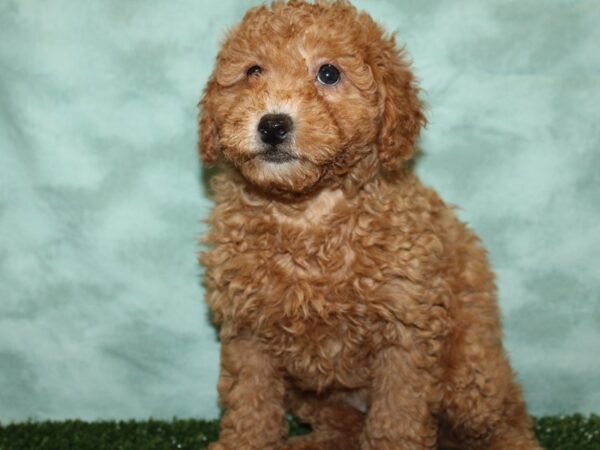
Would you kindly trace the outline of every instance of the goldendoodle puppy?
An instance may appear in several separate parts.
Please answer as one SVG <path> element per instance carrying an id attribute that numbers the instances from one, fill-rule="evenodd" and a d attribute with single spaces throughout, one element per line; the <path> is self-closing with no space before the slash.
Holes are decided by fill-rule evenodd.
<path id="1" fill-rule="evenodd" d="M 212 180 L 215 202 L 206 241 L 212 248 L 200 257 L 206 269 L 207 300 L 220 331 L 222 349 L 219 394 L 224 411 L 219 441 L 211 445 L 212 450 L 330 449 L 350 450 L 433 449 L 439 444 L 467 449 L 525 450 L 538 449 L 521 394 L 503 350 L 493 276 L 478 238 L 461 223 L 433 191 L 423 186 L 406 166 L 425 119 L 414 78 L 401 50 L 367 14 L 358 12 L 346 2 L 288 2 L 253 8 L 226 38 L 200 104 L 200 144 L 202 160 L 209 166 L 221 161 L 224 170 Z M 285 415 L 289 411 L 314 429 L 308 436 L 287 439 Z"/>

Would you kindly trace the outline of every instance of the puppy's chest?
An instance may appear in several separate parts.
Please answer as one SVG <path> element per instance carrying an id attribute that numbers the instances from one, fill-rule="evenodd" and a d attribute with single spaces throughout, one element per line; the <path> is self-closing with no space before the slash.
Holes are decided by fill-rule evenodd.
<path id="1" fill-rule="evenodd" d="M 360 289 L 361 279 L 368 272 L 358 259 L 361 252 L 360 245 L 353 241 L 343 226 L 330 228 L 329 233 L 315 234 L 311 236 L 280 236 L 278 242 L 270 242 L 278 249 L 268 259 L 257 255 L 260 262 L 255 269 L 262 277 L 260 292 L 261 306 L 249 324 L 271 353 L 276 355 L 283 368 L 294 382 L 306 389 L 320 390 L 332 385 L 355 387 L 363 385 L 368 378 L 372 349 L 376 344 L 373 336 L 381 336 L 377 329 L 382 323 L 370 314 L 364 292 Z"/>
<path id="2" fill-rule="evenodd" d="M 328 225 L 320 230 L 299 230 L 283 226 L 274 229 L 267 233 L 248 234 L 247 239 L 247 248 L 243 252 L 254 257 L 255 265 L 249 269 L 257 276 L 261 276 L 263 295 L 272 298 L 275 292 L 281 299 L 280 305 L 285 314 L 294 313 L 336 313 L 343 304 L 349 303 L 356 304 L 359 299 L 353 286 L 361 275 L 366 273 L 364 269 L 364 250 L 353 234 L 353 230 L 344 224 Z"/>
<path id="3" fill-rule="evenodd" d="M 244 219 L 240 218 L 215 227 L 211 239 L 214 247 L 204 258 L 209 288 L 208 301 L 217 317 L 231 334 L 250 334 L 260 339 L 270 354 L 277 355 L 279 362 L 290 378 L 307 389 L 320 390 L 332 385 L 359 387 L 368 381 L 371 355 L 397 337 L 397 323 L 393 320 L 392 301 L 380 292 L 396 275 L 402 276 L 402 260 L 410 261 L 407 252 L 398 243 L 398 235 L 391 220 L 375 220 L 360 211 L 347 211 L 343 221 L 340 214 L 316 226 L 306 227 L 291 223 L 281 223 L 255 214 Z"/>

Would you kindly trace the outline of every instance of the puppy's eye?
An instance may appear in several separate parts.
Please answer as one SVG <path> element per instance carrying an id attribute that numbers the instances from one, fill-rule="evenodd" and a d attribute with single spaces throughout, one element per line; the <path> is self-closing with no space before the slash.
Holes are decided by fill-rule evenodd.
<path id="1" fill-rule="evenodd" d="M 317 75 L 317 79 L 321 84 L 328 85 L 334 85 L 338 83 L 340 79 L 340 73 L 338 69 L 334 66 L 330 64 L 326 64 L 321 66 L 319 70 Z"/>
<path id="2" fill-rule="evenodd" d="M 262 73 L 262 69 L 260 66 L 256 65 L 253 65 L 255 66 L 251 66 L 246 72 L 246 75 L 247 77 L 254 76 L 258 75 Z"/>

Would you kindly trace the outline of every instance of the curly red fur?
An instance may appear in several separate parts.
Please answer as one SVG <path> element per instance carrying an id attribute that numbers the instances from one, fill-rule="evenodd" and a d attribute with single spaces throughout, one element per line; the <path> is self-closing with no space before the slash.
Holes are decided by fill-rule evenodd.
<path id="1" fill-rule="evenodd" d="M 319 449 L 342 450 L 435 449 L 441 442 L 470 449 L 539 450 L 518 386 L 502 347 L 493 276 L 478 238 L 456 219 L 452 211 L 433 191 L 423 186 L 403 163 L 412 156 L 419 131 L 425 120 L 414 77 L 395 43 L 367 16 L 345 2 L 291 2 L 253 8 L 226 39 L 200 105 L 200 151 L 206 164 L 222 161 L 224 170 L 212 180 L 215 202 L 206 241 L 212 248 L 200 257 L 206 269 L 207 300 L 220 333 L 222 348 L 219 393 L 224 412 L 220 437 L 211 450 Z M 261 144 L 255 128 L 261 115 L 272 112 L 289 114 L 294 120 L 293 136 L 286 148 L 294 159 L 281 165 L 267 162 L 260 158 Z M 288 439 L 285 426 L 286 410 L 313 427 L 312 435 Z M 317 69 L 323 63 L 336 65 L 342 74 L 337 86 L 324 86 L 314 80 Z M 258 76 L 245 74 L 255 64 L 263 69 Z"/>

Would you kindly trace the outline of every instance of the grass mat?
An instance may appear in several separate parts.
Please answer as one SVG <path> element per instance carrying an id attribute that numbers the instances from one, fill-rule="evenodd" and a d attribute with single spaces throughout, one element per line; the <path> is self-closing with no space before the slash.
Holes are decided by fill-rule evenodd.
<path id="1" fill-rule="evenodd" d="M 202 450 L 218 436 L 218 421 L 184 420 L 168 421 L 86 422 L 81 421 L 41 422 L 31 422 L 0 425 L 0 450 L 177 450 Z M 580 415 L 554 417 L 543 417 L 535 420 L 535 430 L 545 450 L 600 450 L 600 416 L 594 415 L 587 417 Z M 290 423 L 290 434 L 301 434 L 307 431 L 294 423 Z"/>

